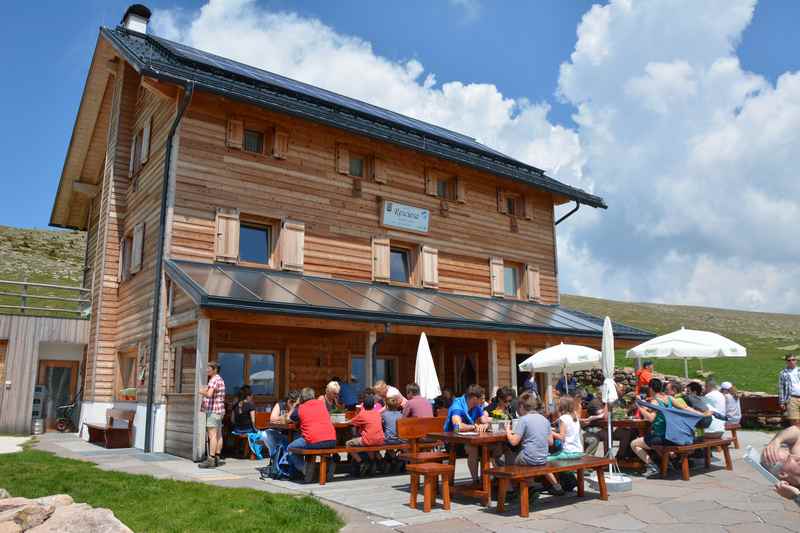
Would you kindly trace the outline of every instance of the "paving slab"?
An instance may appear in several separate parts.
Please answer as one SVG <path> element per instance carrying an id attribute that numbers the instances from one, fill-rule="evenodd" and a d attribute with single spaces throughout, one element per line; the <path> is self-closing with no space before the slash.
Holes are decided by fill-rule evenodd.
<path id="1" fill-rule="evenodd" d="M 603 529 L 610 529 L 616 531 L 637 531 L 647 527 L 647 524 L 625 513 L 619 513 L 612 515 L 603 517 L 592 520 L 588 525 Z"/>

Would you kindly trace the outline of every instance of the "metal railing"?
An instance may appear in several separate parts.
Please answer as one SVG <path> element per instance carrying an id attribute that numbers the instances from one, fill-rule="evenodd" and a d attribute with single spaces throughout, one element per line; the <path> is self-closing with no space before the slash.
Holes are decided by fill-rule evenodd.
<path id="1" fill-rule="evenodd" d="M 66 315 L 70 317 L 86 318 L 90 315 L 91 307 L 89 296 L 90 289 L 79 287 L 21 281 L 0 280 L 0 313 L 9 314 L 23 314 L 37 316 L 61 316 Z"/>

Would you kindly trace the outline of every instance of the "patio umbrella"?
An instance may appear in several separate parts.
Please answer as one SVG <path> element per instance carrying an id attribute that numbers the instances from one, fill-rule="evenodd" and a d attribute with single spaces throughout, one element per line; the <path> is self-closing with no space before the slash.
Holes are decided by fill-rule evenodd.
<path id="1" fill-rule="evenodd" d="M 726 357 L 746 357 L 747 351 L 745 347 L 716 333 L 704 331 L 686 329 L 682 327 L 680 330 L 654 338 L 627 351 L 627 358 L 670 359 L 684 359 L 685 378 L 688 377 L 688 358 L 694 358 L 702 359 Z"/>
<path id="2" fill-rule="evenodd" d="M 585 346 L 560 343 L 561 344 L 537 352 L 518 365 L 520 371 L 539 372 L 550 374 L 563 374 L 565 381 L 567 387 L 566 371 L 585 370 L 600 367 L 600 352 L 592 348 Z"/>
<path id="3" fill-rule="evenodd" d="M 602 399 L 606 406 L 608 425 L 608 443 L 612 443 L 612 424 L 611 415 L 612 409 L 611 404 L 618 399 L 618 395 L 614 378 L 614 367 L 615 359 L 613 330 L 610 318 L 606 316 L 604 321 L 602 343 L 602 353 L 601 358 L 604 381 L 602 387 Z M 609 474 L 613 473 L 611 464 L 609 466 Z M 610 457 L 610 444 L 607 451 Z"/>
<path id="4" fill-rule="evenodd" d="M 423 332 L 420 337 L 417 353 L 415 368 L 415 382 L 420 386 L 420 395 L 428 400 L 432 400 L 441 395 L 441 390 L 433 359 L 425 333 Z"/>

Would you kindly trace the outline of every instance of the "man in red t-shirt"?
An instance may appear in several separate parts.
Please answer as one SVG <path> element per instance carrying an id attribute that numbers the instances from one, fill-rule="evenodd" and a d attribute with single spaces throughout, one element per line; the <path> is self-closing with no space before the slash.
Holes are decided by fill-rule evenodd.
<path id="1" fill-rule="evenodd" d="M 406 395 L 408 399 L 405 406 L 403 408 L 403 417 L 432 417 L 433 413 L 432 404 L 425 398 L 420 395 L 420 389 L 419 385 L 415 383 L 411 383 L 406 386 Z"/>
<path id="2" fill-rule="evenodd" d="M 353 446 L 376 446 L 384 444 L 384 439 L 383 426 L 381 412 L 373 409 L 375 405 L 376 397 L 371 394 L 367 394 L 364 399 L 361 409 L 357 415 L 350 420 L 350 424 L 354 427 L 359 430 L 359 437 L 348 440 L 346 444 L 348 447 Z M 374 473 L 376 467 L 374 451 L 367 453 L 359 453 L 351 454 L 353 469 L 353 475 L 357 477 L 365 473 L 367 469 L 361 466 L 368 466 L 370 474 Z M 366 455 L 370 460 L 369 465 L 361 465 Z"/>
<path id="3" fill-rule="evenodd" d="M 301 390 L 298 407 L 290 414 L 290 420 L 298 426 L 300 431 L 300 437 L 291 442 L 288 447 L 290 452 L 294 449 L 317 449 L 336 448 L 336 433 L 326 406 L 324 400 L 315 399 L 315 392 L 312 388 L 306 387 Z M 304 456 L 290 453 L 289 458 L 292 465 L 298 472 L 302 473 L 306 482 L 313 481 L 316 463 L 305 462 Z M 333 473 L 333 468 L 328 468 L 329 478 Z"/>
<path id="4" fill-rule="evenodd" d="M 639 396 L 641 388 L 644 386 L 648 386 L 653 377 L 653 365 L 652 361 L 646 360 L 642 363 L 642 367 L 636 373 L 636 378 L 635 395 Z"/>

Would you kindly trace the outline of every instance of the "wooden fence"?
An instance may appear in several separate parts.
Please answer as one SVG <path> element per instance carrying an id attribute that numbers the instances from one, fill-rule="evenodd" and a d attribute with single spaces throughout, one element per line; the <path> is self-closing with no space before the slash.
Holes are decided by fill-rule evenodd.
<path id="1" fill-rule="evenodd" d="M 76 318 L 87 318 L 90 313 L 89 289 L 79 287 L 21 281 L 0 280 L 0 314 L 24 314 L 34 316 L 58 316 Z"/>

